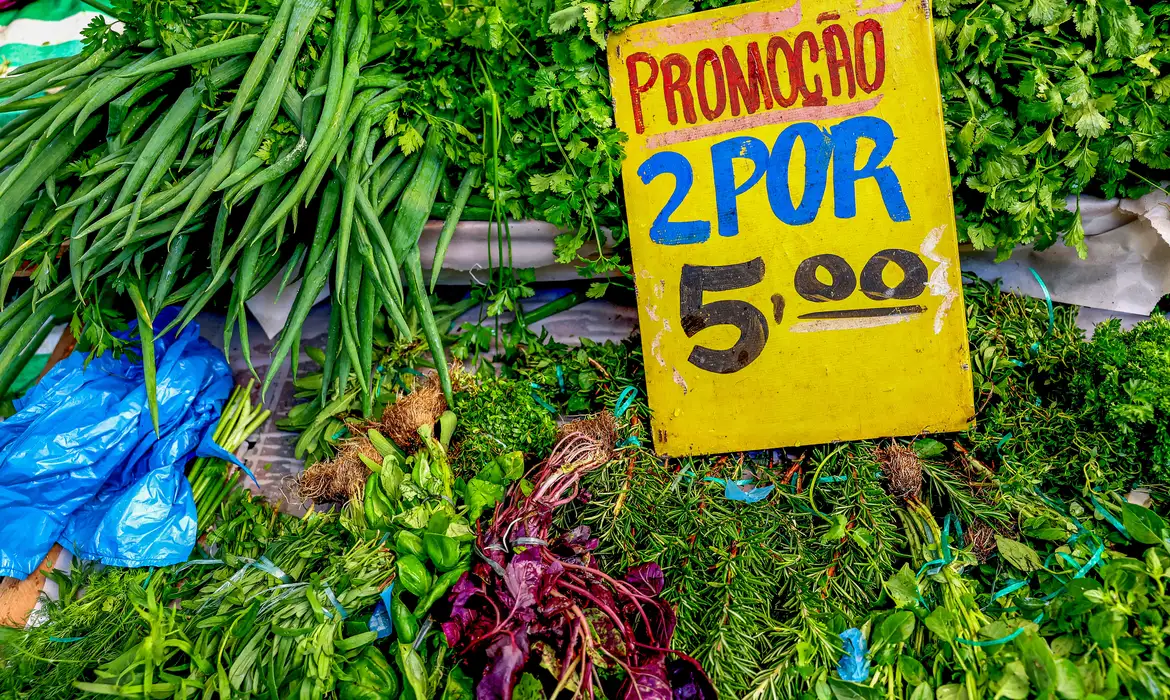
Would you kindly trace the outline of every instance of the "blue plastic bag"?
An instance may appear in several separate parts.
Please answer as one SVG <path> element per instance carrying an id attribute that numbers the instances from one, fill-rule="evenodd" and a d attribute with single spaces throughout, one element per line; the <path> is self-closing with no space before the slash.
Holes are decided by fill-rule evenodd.
<path id="1" fill-rule="evenodd" d="M 867 643 L 859 628 L 850 628 L 839 634 L 839 638 L 843 641 L 844 654 L 840 660 L 837 669 L 838 674 L 842 680 L 859 683 L 865 683 L 868 679 L 870 670 Z"/>
<path id="2" fill-rule="evenodd" d="M 210 438 L 234 382 L 221 352 L 200 337 L 197 324 L 191 323 L 183 330 L 155 339 L 160 433 L 156 437 L 148 406 L 141 359 L 106 354 L 85 365 L 86 353 L 75 353 L 52 368 L 38 385 L 16 403 L 17 413 L 0 424 L 0 574 L 22 579 L 33 573 L 55 541 L 80 558 L 118 566 L 163 566 L 187 560 L 194 545 L 197 527 L 193 497 L 183 469 L 194 455 L 236 459 L 213 443 Z M 157 330 L 167 327 L 178 311 L 167 308 L 155 320 Z"/>

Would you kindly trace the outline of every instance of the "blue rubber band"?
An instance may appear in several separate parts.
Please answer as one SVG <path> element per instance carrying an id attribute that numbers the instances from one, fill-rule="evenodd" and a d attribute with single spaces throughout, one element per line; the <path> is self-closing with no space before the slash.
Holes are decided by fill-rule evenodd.
<path id="1" fill-rule="evenodd" d="M 616 418 L 620 418 L 630 407 L 637 394 L 637 388 L 629 385 L 620 393 L 615 403 L 614 414 Z"/>
<path id="2" fill-rule="evenodd" d="M 347 434 L 349 430 L 348 427 L 343 426 L 342 428 L 331 437 L 331 440 L 336 440 L 342 437 Z"/>
<path id="3" fill-rule="evenodd" d="M 556 365 L 556 375 L 559 387 L 560 387 L 561 391 L 564 391 L 565 387 L 563 368 L 559 365 Z"/>
<path id="4" fill-rule="evenodd" d="M 224 564 L 224 561 L 220 559 L 199 559 L 195 560 L 190 560 L 176 568 L 175 573 L 179 573 L 193 566 L 203 565 Z"/>
<path id="5" fill-rule="evenodd" d="M 1029 270 L 1039 285 L 1044 295 L 1047 307 L 1048 315 L 1048 326 L 1045 338 L 1049 337 L 1053 334 L 1055 321 L 1053 303 L 1050 293 L 1045 283 L 1035 269 L 1030 267 Z M 1031 354 L 1037 354 L 1039 350 L 1039 340 L 1030 347 Z"/>
<path id="6" fill-rule="evenodd" d="M 1023 579 L 1010 584 L 1000 589 L 993 594 L 990 601 L 993 602 L 1014 592 L 1028 585 L 1029 581 L 1027 579 Z"/>
<path id="7" fill-rule="evenodd" d="M 55 637 L 51 636 L 48 637 L 49 641 L 60 643 L 72 643 L 83 640 L 85 638 L 84 636 L 76 637 Z"/>
<path id="8" fill-rule="evenodd" d="M 1025 629 L 1022 625 L 1010 634 L 1000 638 L 991 640 L 975 641 L 956 637 L 955 641 L 962 644 L 970 646 L 982 647 L 993 646 L 1003 644 L 1011 641 L 1018 637 Z M 1032 621 L 1037 625 L 1043 620 L 1043 612 Z"/>
<path id="9" fill-rule="evenodd" d="M 1113 516 L 1104 505 L 1099 502 L 1095 496 L 1090 495 L 1090 499 L 1094 506 L 1096 512 L 1103 517 L 1128 540 L 1133 540 L 1124 525 Z"/>
<path id="10" fill-rule="evenodd" d="M 1001 451 L 1002 447 L 1012 438 L 1012 433 L 1009 432 L 1001 437 L 996 445 L 996 449 L 997 453 Z"/>
<path id="11" fill-rule="evenodd" d="M 755 503 L 767 497 L 775 489 L 774 485 L 770 485 L 758 487 L 750 487 L 751 480 L 743 480 L 734 482 L 729 481 L 725 484 L 724 493 L 725 499 L 747 503 Z"/>
<path id="12" fill-rule="evenodd" d="M 618 445 L 619 447 L 632 446 L 640 446 L 640 441 L 638 437 L 631 435 Z"/>
<path id="13" fill-rule="evenodd" d="M 269 559 L 265 556 L 261 556 L 259 559 L 252 563 L 254 567 L 276 578 L 285 584 L 292 583 L 293 579 L 282 570 Z"/>
<path id="14" fill-rule="evenodd" d="M 1076 579 L 1082 578 L 1094 567 L 1100 562 L 1105 549 L 1104 545 L 1100 544 L 1088 561 L 1080 568 L 1074 576 Z"/>
<path id="15" fill-rule="evenodd" d="M 348 613 L 340 603 L 330 587 L 326 586 L 324 589 L 324 593 L 336 610 L 342 619 L 346 619 L 348 617 Z M 323 611 L 331 618 L 332 614 L 327 611 Z"/>
<path id="16" fill-rule="evenodd" d="M 940 558 L 929 561 L 923 564 L 917 573 L 916 578 L 921 578 L 925 572 L 931 575 L 937 574 L 941 569 L 954 561 L 954 552 L 950 545 L 949 531 L 957 520 L 952 514 L 948 514 L 945 519 L 943 528 L 940 532 L 939 549 Z M 932 531 L 927 526 L 923 531 L 929 545 L 935 545 Z M 927 570 L 934 566 L 933 570 Z"/>
<path id="17" fill-rule="evenodd" d="M 534 383 L 529 384 L 532 388 L 531 395 L 534 401 L 543 408 L 550 412 L 556 414 L 558 410 L 541 397 L 536 390 L 539 388 L 539 384 Z"/>

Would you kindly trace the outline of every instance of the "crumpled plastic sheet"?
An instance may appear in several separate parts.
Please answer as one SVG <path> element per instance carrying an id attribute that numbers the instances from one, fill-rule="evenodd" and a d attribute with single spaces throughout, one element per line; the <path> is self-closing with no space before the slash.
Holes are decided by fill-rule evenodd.
<path id="1" fill-rule="evenodd" d="M 1157 190 L 1137 200 L 1102 200 L 1087 196 L 1080 197 L 1079 204 L 1088 256 L 1082 261 L 1074 249 L 1060 242 L 1040 252 L 1028 245 L 1016 248 L 1007 260 L 995 263 L 995 251 L 975 251 L 962 253 L 962 270 L 987 280 L 1001 279 L 1004 289 L 1039 299 L 1045 298 L 1043 290 L 1032 274 L 1033 269 L 1044 282 L 1054 301 L 1082 306 L 1077 324 L 1091 334 L 1094 325 L 1108 318 L 1120 318 L 1126 327 L 1148 316 L 1162 297 L 1170 291 L 1170 196 Z M 1079 202 L 1075 198 L 1069 198 L 1068 208 L 1075 211 Z"/>
<path id="2" fill-rule="evenodd" d="M 837 669 L 838 674 L 842 680 L 859 683 L 864 683 L 869 679 L 870 663 L 867 657 L 868 653 L 867 643 L 859 628 L 850 628 L 839 634 L 839 638 L 843 641 L 844 654 L 840 660 Z"/>
<path id="3" fill-rule="evenodd" d="M 54 366 L 28 394 L 16 402 L 17 413 L 0 424 L 0 574 L 22 579 L 33 573 L 55 541 L 80 558 L 123 567 L 163 566 L 187 560 L 194 545 L 197 529 L 193 497 L 183 469 L 193 456 L 214 456 L 238 463 L 234 456 L 215 445 L 210 438 L 234 382 L 222 354 L 199 336 L 197 323 L 155 340 L 160 433 L 156 437 L 148 406 L 141 358 L 106 354 L 86 364 L 86 353 L 76 353 Z M 166 328 L 178 311 L 167 308 L 155 320 L 156 329 Z"/>

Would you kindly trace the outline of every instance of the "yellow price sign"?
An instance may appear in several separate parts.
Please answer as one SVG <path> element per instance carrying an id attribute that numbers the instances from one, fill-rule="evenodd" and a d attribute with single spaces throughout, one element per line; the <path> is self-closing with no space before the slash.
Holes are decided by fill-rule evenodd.
<path id="1" fill-rule="evenodd" d="M 609 38 L 609 62 L 617 122 L 629 138 L 623 175 L 655 443 L 660 454 L 688 455 L 963 429 L 973 420 L 974 410 L 955 227 L 928 0 L 765 0 L 754 3 L 638 25 Z"/>

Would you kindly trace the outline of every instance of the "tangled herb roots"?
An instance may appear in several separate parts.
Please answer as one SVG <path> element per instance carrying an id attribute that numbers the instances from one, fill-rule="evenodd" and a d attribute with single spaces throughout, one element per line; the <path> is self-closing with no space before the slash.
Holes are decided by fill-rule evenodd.
<path id="1" fill-rule="evenodd" d="M 317 463 L 305 470 L 298 480 L 297 489 L 300 499 L 304 501 L 312 500 L 318 502 L 345 502 L 361 494 L 370 471 L 360 458 L 361 454 L 378 463 L 382 460 L 381 455 L 365 437 L 345 442 L 334 459 Z"/>
<path id="2" fill-rule="evenodd" d="M 617 439 L 617 428 L 615 418 L 609 412 L 603 412 L 593 416 L 568 422 L 558 429 L 557 438 L 558 443 L 575 434 L 581 434 L 598 443 L 598 457 L 602 463 L 607 462 L 614 457 L 614 449 Z"/>
<path id="3" fill-rule="evenodd" d="M 979 563 L 984 563 L 997 551 L 996 538 L 996 530 L 985 522 L 977 520 L 971 526 L 967 535 L 967 542 L 971 549 L 973 555 Z"/>
<path id="4" fill-rule="evenodd" d="M 882 470 L 888 484 L 887 490 L 890 495 L 905 501 L 916 501 L 920 499 L 923 479 L 921 462 L 916 452 L 912 448 L 896 444 L 892 444 L 887 447 L 875 449 L 875 455 L 882 466 Z"/>
<path id="5" fill-rule="evenodd" d="M 417 430 L 424 425 L 433 425 L 448 408 L 437 374 L 429 374 L 427 379 L 413 389 L 409 394 L 399 395 L 396 401 L 386 407 L 380 420 L 362 426 L 365 430 L 376 429 L 408 453 L 416 450 L 422 444 Z M 462 390 L 474 379 L 464 371 L 459 364 L 455 362 L 450 369 L 451 379 L 456 391 Z"/>

